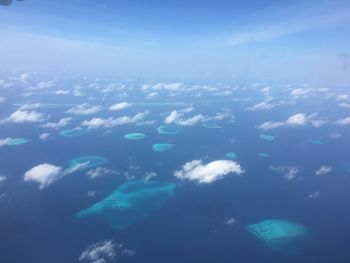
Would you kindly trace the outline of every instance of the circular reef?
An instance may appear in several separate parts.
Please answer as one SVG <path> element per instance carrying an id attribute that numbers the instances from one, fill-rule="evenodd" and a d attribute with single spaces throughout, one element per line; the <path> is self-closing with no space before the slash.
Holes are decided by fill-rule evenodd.
<path id="1" fill-rule="evenodd" d="M 182 130 L 183 128 L 181 126 L 175 125 L 162 125 L 157 128 L 158 133 L 161 134 L 165 134 L 174 135 L 179 134 Z"/>
<path id="2" fill-rule="evenodd" d="M 141 133 L 132 133 L 124 135 L 124 138 L 130 140 L 138 140 L 143 139 L 147 136 L 145 134 Z"/>
<path id="3" fill-rule="evenodd" d="M 77 128 L 73 129 L 68 129 L 60 131 L 59 134 L 64 137 L 76 137 L 84 135 L 88 133 L 89 131 L 86 129 Z"/>

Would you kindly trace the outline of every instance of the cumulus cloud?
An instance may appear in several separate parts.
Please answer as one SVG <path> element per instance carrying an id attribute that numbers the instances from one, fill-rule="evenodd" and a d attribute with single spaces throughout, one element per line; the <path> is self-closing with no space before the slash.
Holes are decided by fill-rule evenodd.
<path id="1" fill-rule="evenodd" d="M 313 193 L 308 195 L 308 198 L 311 199 L 319 199 L 320 197 L 320 192 L 315 192 Z"/>
<path id="2" fill-rule="evenodd" d="M 49 139 L 51 135 L 50 133 L 43 133 L 39 135 L 39 139 L 43 141 L 45 141 Z"/>
<path id="3" fill-rule="evenodd" d="M 226 109 L 223 110 L 223 112 L 220 112 L 213 116 L 206 116 L 201 114 L 197 114 L 191 117 L 184 118 L 185 114 L 190 112 L 193 111 L 193 107 L 189 107 L 179 111 L 175 110 L 170 113 L 164 120 L 164 123 L 168 124 L 173 124 L 173 123 L 184 126 L 193 126 L 200 122 L 203 122 L 217 120 L 222 120 L 226 118 L 231 120 L 234 119 L 233 113 Z"/>
<path id="4" fill-rule="evenodd" d="M 24 181 L 30 181 L 35 182 L 39 184 L 39 188 L 42 189 L 48 186 L 56 181 L 64 175 L 64 173 L 61 167 L 53 165 L 53 164 L 44 163 L 33 167 L 24 174 Z"/>
<path id="5" fill-rule="evenodd" d="M 207 120 L 208 118 L 201 114 L 198 114 L 186 119 L 179 118 L 178 120 L 175 121 L 175 122 L 180 125 L 187 126 L 192 126 L 198 123 L 199 122 L 203 122 Z"/>
<path id="6" fill-rule="evenodd" d="M 176 91 L 180 91 L 184 89 L 184 87 L 183 83 L 177 82 L 173 82 L 175 83 L 158 83 L 153 85 L 151 84 L 143 84 L 141 88 L 141 90 L 145 91 L 150 90 L 156 90 L 160 91 L 161 90 Z"/>
<path id="7" fill-rule="evenodd" d="M 279 173 L 283 174 L 285 179 L 289 181 L 296 178 L 298 174 L 299 171 L 297 167 L 291 166 L 270 166 L 270 169 Z"/>
<path id="8" fill-rule="evenodd" d="M 251 107 L 245 108 L 250 111 L 267 110 L 275 108 L 275 107 L 279 105 L 277 104 L 273 104 L 266 101 L 262 101 L 262 102 L 256 104 Z"/>
<path id="9" fill-rule="evenodd" d="M 109 110 L 113 111 L 117 111 L 125 109 L 131 106 L 131 104 L 126 102 L 121 102 L 123 103 L 117 103 L 109 107 Z"/>
<path id="10" fill-rule="evenodd" d="M 98 128 L 102 127 L 106 128 L 110 128 L 121 125 L 130 124 L 136 123 L 142 121 L 144 118 L 148 113 L 149 112 L 142 112 L 144 113 L 139 113 L 131 117 L 127 116 L 120 117 L 116 118 L 106 118 L 108 119 L 102 118 L 94 118 L 90 120 L 86 120 L 82 122 L 82 125 L 92 129 L 94 128 Z"/>
<path id="11" fill-rule="evenodd" d="M 64 127 L 68 125 L 73 119 L 74 118 L 66 117 L 68 118 L 63 118 L 61 119 L 57 122 L 49 122 L 42 125 L 39 127 L 46 128 L 50 128 L 59 129 Z"/>
<path id="12" fill-rule="evenodd" d="M 298 88 L 293 90 L 290 92 L 290 95 L 296 98 L 305 97 L 310 93 L 310 89 L 302 88 Z"/>
<path id="13" fill-rule="evenodd" d="M 109 168 L 103 167 L 97 167 L 97 168 L 89 170 L 86 174 L 90 179 L 94 179 L 108 174 L 117 174 L 117 172 Z"/>
<path id="14" fill-rule="evenodd" d="M 6 182 L 7 177 L 6 179 L 6 176 L 2 175 L 0 175 L 0 184 L 2 184 L 5 180 Z"/>
<path id="15" fill-rule="evenodd" d="M 238 175 L 242 175 L 243 171 L 238 163 L 232 161 L 226 160 L 218 160 L 205 164 L 204 165 L 202 160 L 194 160 L 185 164 L 184 164 L 180 170 L 175 171 L 174 176 L 180 179 L 184 179 L 192 181 L 197 181 L 198 183 L 202 183 L 206 184 L 214 182 L 218 180 L 231 173 Z"/>
<path id="16" fill-rule="evenodd" d="M 0 147 L 3 146 L 9 145 L 11 143 L 12 139 L 11 137 L 8 137 L 4 139 L 0 139 Z"/>
<path id="17" fill-rule="evenodd" d="M 132 256 L 136 254 L 136 252 L 128 249 L 123 248 L 123 244 L 116 244 L 114 241 L 110 240 L 108 241 L 104 241 L 96 243 L 87 247 L 81 254 L 79 258 L 79 261 L 88 261 L 94 263 L 105 263 L 109 261 L 112 261 L 116 259 L 121 256 Z"/>
<path id="18" fill-rule="evenodd" d="M 49 81 L 42 81 L 37 83 L 36 86 L 32 86 L 28 87 L 28 90 L 39 90 L 51 88 L 55 86 L 55 82 L 51 80 Z"/>
<path id="19" fill-rule="evenodd" d="M 0 121 L 0 123 L 27 123 L 42 122 L 44 119 L 44 115 L 41 113 L 34 111 L 28 111 L 16 110 L 18 111 L 13 112 L 9 117 Z"/>
<path id="20" fill-rule="evenodd" d="M 331 166 L 323 165 L 314 173 L 317 175 L 324 175 L 329 173 L 334 169 Z"/>
<path id="21" fill-rule="evenodd" d="M 92 106 L 87 103 L 85 103 L 74 107 L 68 110 L 67 113 L 78 115 L 88 115 L 96 113 L 100 111 L 102 109 L 98 106 Z"/>
<path id="22" fill-rule="evenodd" d="M 259 129 L 266 130 L 271 130 L 280 127 L 302 126 L 308 124 L 310 124 L 315 127 L 319 127 L 323 126 L 326 122 L 326 121 L 320 119 L 316 119 L 318 115 L 317 113 L 311 114 L 312 115 L 307 115 L 304 113 L 298 113 L 288 118 L 287 120 L 283 121 L 273 122 L 275 121 L 268 121 L 261 124 L 256 127 Z"/>
<path id="23" fill-rule="evenodd" d="M 69 90 L 58 90 L 54 93 L 57 95 L 67 95 L 71 93 L 71 91 Z"/>
<path id="24" fill-rule="evenodd" d="M 350 108 L 350 103 L 344 103 L 346 102 L 342 103 L 339 103 L 339 106 L 345 108 Z"/>
<path id="25" fill-rule="evenodd" d="M 350 117 L 345 117 L 347 118 L 340 119 L 336 121 L 336 124 L 343 125 L 350 125 Z"/>

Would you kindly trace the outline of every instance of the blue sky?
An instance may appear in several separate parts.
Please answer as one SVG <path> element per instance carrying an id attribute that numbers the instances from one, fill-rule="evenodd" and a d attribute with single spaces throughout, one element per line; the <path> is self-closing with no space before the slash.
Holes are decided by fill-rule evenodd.
<path id="1" fill-rule="evenodd" d="M 21 2 L 14 1 L 12 6 L 0 8 L 0 33 L 2 37 L 0 48 L 3 57 L 1 67 L 28 70 L 40 68 L 51 69 L 56 71 L 110 73 L 116 72 L 129 75 L 180 76 L 237 76 L 246 75 L 254 79 L 269 79 L 299 81 L 311 81 L 320 80 L 326 82 L 347 82 L 349 73 L 344 71 L 349 51 L 350 29 L 350 3 L 346 1 L 291 1 L 287 3 L 279 1 L 244 1 L 212 0 L 208 1 L 190 0 L 172 1 L 168 0 L 136 1 L 95 0 L 49 1 L 40 0 L 34 1 L 25 0 Z"/>

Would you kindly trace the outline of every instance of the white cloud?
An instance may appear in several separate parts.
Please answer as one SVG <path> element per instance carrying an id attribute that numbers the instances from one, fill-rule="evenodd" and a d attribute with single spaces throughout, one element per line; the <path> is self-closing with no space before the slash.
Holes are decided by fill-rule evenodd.
<path id="1" fill-rule="evenodd" d="M 36 86 L 32 86 L 28 87 L 28 90 L 38 90 L 47 89 L 53 87 L 54 87 L 55 83 L 55 82 L 51 80 L 52 81 L 46 81 L 38 82 Z"/>
<path id="2" fill-rule="evenodd" d="M 337 120 L 336 123 L 336 124 L 343 125 L 350 125 L 350 117 L 345 117 L 347 118 Z"/>
<path id="3" fill-rule="evenodd" d="M 131 117 L 127 116 L 120 117 L 116 118 L 107 118 L 109 119 L 101 118 L 94 118 L 90 120 L 86 120 L 82 122 L 82 126 L 86 126 L 89 128 L 98 128 L 102 127 L 107 128 L 111 128 L 120 125 L 131 124 L 139 122 L 143 120 L 144 118 L 148 113 L 149 112 L 142 112 L 144 113 L 139 113 Z"/>
<path id="4" fill-rule="evenodd" d="M 237 223 L 237 219 L 233 217 L 229 219 L 225 222 L 227 225 L 233 225 Z"/>
<path id="5" fill-rule="evenodd" d="M 299 171 L 297 167 L 291 166 L 270 166 L 270 169 L 279 173 L 283 174 L 285 179 L 289 181 L 296 178 L 298 174 Z"/>
<path id="6" fill-rule="evenodd" d="M 339 106 L 345 108 L 350 108 L 350 103 L 340 103 Z"/>
<path id="7" fill-rule="evenodd" d="M 271 130 L 279 127 L 288 126 L 301 126 L 305 125 L 309 123 L 315 127 L 319 127 L 323 126 L 326 122 L 326 121 L 318 119 L 314 119 L 319 115 L 316 113 L 309 115 L 304 114 L 306 113 L 299 113 L 290 117 L 286 120 L 282 122 L 281 121 L 277 122 L 270 121 L 266 122 L 263 123 L 257 126 L 258 129 L 267 130 Z"/>
<path id="8" fill-rule="evenodd" d="M 44 141 L 48 139 L 50 139 L 48 138 L 52 135 L 49 133 L 43 133 L 39 135 L 39 139 L 43 141 Z"/>
<path id="9" fill-rule="evenodd" d="M 182 167 L 182 168 L 174 173 L 175 176 L 180 179 L 184 179 L 194 181 L 205 184 L 214 182 L 218 180 L 231 173 L 238 175 L 242 175 L 243 171 L 238 163 L 232 161 L 226 160 L 218 160 L 211 162 L 207 164 L 203 164 L 203 160 L 194 160 L 186 163 Z"/>
<path id="10" fill-rule="evenodd" d="M 349 95 L 347 94 L 341 94 L 337 95 L 336 99 L 339 100 L 348 100 L 349 99 Z"/>
<path id="11" fill-rule="evenodd" d="M 18 110 L 14 112 L 9 116 L 9 117 L 0 121 L 0 123 L 8 123 L 6 122 L 15 123 L 21 123 L 32 122 L 30 123 L 36 122 L 40 122 L 44 120 L 44 115 L 41 113 L 34 111 L 26 111 Z"/>
<path id="12" fill-rule="evenodd" d="M 116 259 L 120 256 L 133 256 L 137 253 L 136 252 L 128 249 L 123 248 L 123 244 L 117 244 L 112 240 L 108 240 L 110 241 L 104 241 L 96 243 L 87 247 L 81 254 L 79 258 L 79 261 L 88 261 L 92 263 L 105 263 L 108 261 L 112 261 Z"/>
<path id="13" fill-rule="evenodd" d="M 87 115 L 96 113 L 102 109 L 98 106 L 92 106 L 86 103 L 82 104 L 81 104 L 68 110 L 67 113 L 78 115 Z"/>
<path id="14" fill-rule="evenodd" d="M 182 114 L 175 110 L 176 111 L 172 111 L 170 114 L 170 115 L 167 116 L 164 121 L 166 124 L 170 124 L 173 123 L 180 118 L 183 114 Z"/>
<path id="15" fill-rule="evenodd" d="M 320 192 L 314 192 L 316 193 L 309 194 L 308 197 L 310 199 L 319 199 L 320 197 Z"/>
<path id="16" fill-rule="evenodd" d="M 324 175 L 329 173 L 334 169 L 331 166 L 323 165 L 314 173 L 317 175 Z"/>
<path id="17" fill-rule="evenodd" d="M 307 120 L 307 118 L 305 114 L 301 113 L 294 115 L 290 117 L 286 120 L 286 124 L 293 125 L 305 125 Z"/>
<path id="18" fill-rule="evenodd" d="M 12 140 L 12 138 L 10 137 L 8 137 L 4 139 L 0 139 L 0 148 L 2 146 L 9 145 Z"/>
<path id="19" fill-rule="evenodd" d="M 69 90 L 59 90 L 54 93 L 57 95 L 67 95 L 71 93 L 71 91 Z"/>
<path id="20" fill-rule="evenodd" d="M 53 165 L 53 164 L 44 163 L 36 166 L 27 171 L 24 175 L 24 181 L 31 181 L 35 182 L 39 184 L 39 188 L 42 189 L 48 186 L 56 181 L 64 175 L 64 174 L 61 167 Z"/>
<path id="21" fill-rule="evenodd" d="M 117 172 L 109 168 L 101 167 L 97 167 L 97 168 L 89 170 L 86 174 L 90 179 L 94 179 L 108 174 L 117 174 Z"/>
<path id="22" fill-rule="evenodd" d="M 145 175 L 144 180 L 147 181 L 157 176 L 157 173 L 153 172 L 146 172 Z"/>
<path id="23" fill-rule="evenodd" d="M 113 105 L 109 107 L 109 110 L 113 111 L 117 111 L 120 110 L 125 109 L 131 106 L 132 105 L 126 102 L 121 102 L 123 103 L 118 103 Z"/>
<path id="24" fill-rule="evenodd" d="M 0 184 L 2 184 L 5 180 L 6 182 L 7 177 L 6 179 L 6 176 L 2 175 L 0 175 Z"/>
<path id="25" fill-rule="evenodd" d="M 261 102 L 256 104 L 251 107 L 245 108 L 250 111 L 267 110 L 275 108 L 275 107 L 279 105 L 275 104 L 272 104 L 265 101 L 263 101 Z"/>
<path id="26" fill-rule="evenodd" d="M 332 139 L 336 139 L 341 137 L 342 135 L 339 133 L 335 132 L 331 132 L 327 135 Z"/>
<path id="27" fill-rule="evenodd" d="M 41 107 L 41 104 L 39 103 L 31 103 L 29 104 L 25 104 L 20 107 L 19 110 L 28 110 L 37 109 Z"/>
<path id="28" fill-rule="evenodd" d="M 64 127 L 68 125 L 73 119 L 69 117 L 65 118 L 60 119 L 58 122 L 49 122 L 42 125 L 39 127 L 46 128 L 50 128 L 59 129 Z"/>
<path id="29" fill-rule="evenodd" d="M 114 260 L 117 255 L 117 250 L 119 250 L 120 246 L 121 245 L 116 244 L 112 241 L 104 241 L 92 245 L 86 248 L 82 253 L 79 258 L 79 261 L 87 260 L 93 263 L 104 263 L 108 261 L 106 260 Z"/>
<path id="30" fill-rule="evenodd" d="M 200 122 L 204 122 L 214 120 L 222 120 L 226 118 L 233 120 L 234 118 L 233 114 L 229 111 L 225 109 L 224 108 L 224 112 L 220 112 L 213 116 L 207 116 L 200 114 L 195 115 L 191 117 L 185 118 L 184 117 L 185 113 L 189 113 L 189 112 L 193 111 L 193 107 L 189 107 L 179 111 L 175 110 L 170 113 L 164 120 L 165 123 L 169 125 L 174 123 L 179 125 L 186 126 L 191 126 L 195 125 Z"/>
<path id="31" fill-rule="evenodd" d="M 290 95 L 296 98 L 302 97 L 306 97 L 310 92 L 310 89 L 302 88 L 298 88 L 293 90 L 290 92 Z"/>

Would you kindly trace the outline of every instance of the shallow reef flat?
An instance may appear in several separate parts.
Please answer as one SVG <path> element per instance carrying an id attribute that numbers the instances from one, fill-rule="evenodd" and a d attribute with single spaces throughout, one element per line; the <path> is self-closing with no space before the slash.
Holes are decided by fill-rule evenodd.
<path id="1" fill-rule="evenodd" d="M 12 138 L 8 141 L 8 145 L 13 146 L 15 146 L 25 144 L 29 142 L 29 140 L 25 138 Z"/>
<path id="2" fill-rule="evenodd" d="M 268 247 L 272 249 L 283 253 L 294 254 L 298 254 L 303 247 L 308 236 L 308 232 L 307 228 L 299 224 L 283 220 L 270 219 L 262 221 L 256 224 L 249 225 L 245 228 L 251 233 L 261 241 Z"/>
<path id="3" fill-rule="evenodd" d="M 237 154 L 234 152 L 229 152 L 225 154 L 226 157 L 230 159 L 234 159 L 237 158 Z"/>
<path id="4" fill-rule="evenodd" d="M 272 141 L 276 138 L 274 136 L 265 134 L 260 134 L 259 137 L 264 140 Z"/>
<path id="5" fill-rule="evenodd" d="M 259 156 L 263 158 L 267 158 L 271 156 L 270 155 L 266 153 L 258 153 Z"/>
<path id="6" fill-rule="evenodd" d="M 128 182 L 122 185 L 104 199 L 88 208 L 79 212 L 76 216 L 77 218 L 94 215 L 98 216 L 110 224 L 114 229 L 122 229 L 131 225 L 149 216 L 154 212 L 159 209 L 173 196 L 176 185 L 172 183 L 157 181 L 150 181 L 138 180 Z"/>

